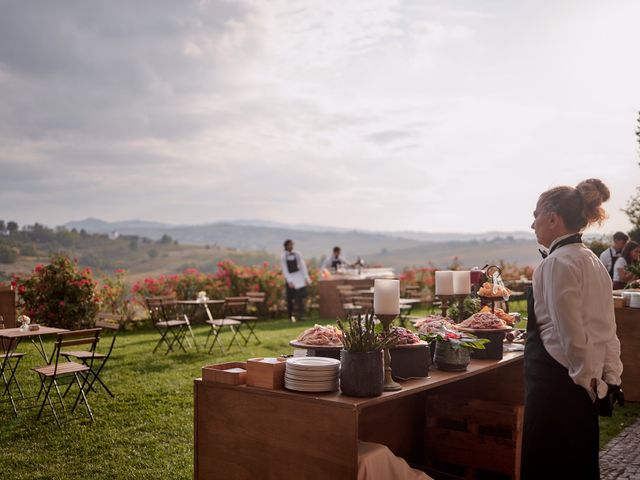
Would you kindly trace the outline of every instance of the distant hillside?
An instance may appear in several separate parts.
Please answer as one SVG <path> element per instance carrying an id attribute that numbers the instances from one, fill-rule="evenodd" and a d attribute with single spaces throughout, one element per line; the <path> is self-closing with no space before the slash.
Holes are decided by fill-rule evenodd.
<path id="1" fill-rule="evenodd" d="M 516 263 L 521 266 L 527 265 L 536 266 L 541 260 L 536 240 L 511 239 L 496 239 L 488 241 L 455 242 L 433 243 L 423 243 L 415 247 L 364 257 L 368 264 L 378 264 L 395 268 L 400 271 L 407 266 L 413 266 L 426 265 L 430 263 L 438 267 L 443 268 L 452 263 L 455 256 L 464 267 L 470 268 L 476 266 L 481 267 L 486 264 L 496 263 L 501 260 L 511 263 Z"/>
<path id="2" fill-rule="evenodd" d="M 395 251 L 415 248 L 419 250 L 424 243 L 460 241 L 488 241 L 496 238 L 511 237 L 519 239 L 533 239 L 530 232 L 491 232 L 474 234 L 470 233 L 435 233 L 408 231 L 404 232 L 379 232 L 346 230 L 337 228 L 308 225 L 288 226 L 274 222 L 250 221 L 223 222 L 192 226 L 188 225 L 179 226 L 163 224 L 151 224 L 139 220 L 122 222 L 105 222 L 94 219 L 89 219 L 82 221 L 68 223 L 65 227 L 104 233 L 116 231 L 126 235 L 137 235 L 157 240 L 166 234 L 183 244 L 204 245 L 212 245 L 278 254 L 282 251 L 282 242 L 288 238 L 292 238 L 306 257 L 319 259 L 323 256 L 329 254 L 334 245 L 340 245 L 347 259 L 354 259 L 358 256 L 368 258 Z"/>

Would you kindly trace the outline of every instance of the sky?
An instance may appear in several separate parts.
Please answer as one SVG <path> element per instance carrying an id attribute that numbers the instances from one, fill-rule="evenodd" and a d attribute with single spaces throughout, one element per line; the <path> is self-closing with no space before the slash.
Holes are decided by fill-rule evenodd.
<path id="1" fill-rule="evenodd" d="M 639 148 L 634 134 L 640 109 L 640 64 L 638 60 L 640 1 L 385 0 L 93 1 L 0 0 L 0 219 L 54 226 L 92 216 L 111 221 L 138 219 L 179 224 L 199 224 L 240 218 L 375 230 L 420 230 L 434 232 L 474 232 L 529 229 L 538 194 L 555 185 L 573 185 L 591 176 L 602 179 L 611 189 L 611 200 L 604 205 L 611 217 L 596 231 L 606 233 L 631 228 L 623 209 L 640 184 Z"/>

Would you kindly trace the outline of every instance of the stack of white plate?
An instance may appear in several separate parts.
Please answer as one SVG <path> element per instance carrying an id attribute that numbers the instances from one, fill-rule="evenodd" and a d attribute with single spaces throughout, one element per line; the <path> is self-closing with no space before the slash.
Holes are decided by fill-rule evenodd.
<path id="1" fill-rule="evenodd" d="M 338 390 L 340 361 L 336 359 L 325 357 L 295 357 L 287 360 L 285 371 L 285 388 L 292 390 L 306 392 L 319 392 L 334 391 Z"/>
<path id="2" fill-rule="evenodd" d="M 640 292 L 634 292 L 629 295 L 629 307 L 634 308 L 640 308 Z"/>

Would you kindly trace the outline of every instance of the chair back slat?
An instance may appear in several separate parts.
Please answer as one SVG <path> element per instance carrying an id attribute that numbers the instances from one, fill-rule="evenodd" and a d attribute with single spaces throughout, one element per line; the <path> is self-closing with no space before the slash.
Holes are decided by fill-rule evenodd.
<path id="1" fill-rule="evenodd" d="M 245 296 L 243 297 L 226 297 L 224 307 L 224 316 L 237 315 L 246 315 L 249 299 Z"/>
<path id="2" fill-rule="evenodd" d="M 101 328 L 92 328 L 83 330 L 64 332 L 58 333 L 57 336 L 56 344 L 62 347 L 85 344 L 93 344 L 97 343 L 100 334 Z"/>

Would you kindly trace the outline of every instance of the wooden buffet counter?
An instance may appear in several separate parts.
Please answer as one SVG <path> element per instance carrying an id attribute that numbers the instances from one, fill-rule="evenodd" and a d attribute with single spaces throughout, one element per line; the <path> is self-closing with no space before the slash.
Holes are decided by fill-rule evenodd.
<path id="1" fill-rule="evenodd" d="M 621 359 L 623 364 L 622 385 L 626 401 L 640 402 L 640 309 L 636 309 L 625 307 L 615 309 L 615 315 L 617 327 L 617 335 L 621 344 Z"/>
<path id="2" fill-rule="evenodd" d="M 396 392 L 385 392 L 382 396 L 365 399 L 345 396 L 337 392 L 322 394 L 307 394 L 283 390 L 266 390 L 244 385 L 236 386 L 203 382 L 200 378 L 195 381 L 195 421 L 195 479 L 356 479 L 358 440 L 381 443 L 412 464 L 425 465 L 426 399 L 433 394 L 523 404 L 522 353 L 505 353 L 503 360 L 473 360 L 466 372 L 444 372 L 433 369 L 428 378 L 402 382 L 403 390 Z"/>
<path id="3" fill-rule="evenodd" d="M 0 316 L 2 316 L 4 320 L 4 324 L 5 328 L 12 328 L 16 327 L 16 302 L 15 293 L 10 287 L 0 286 Z"/>

